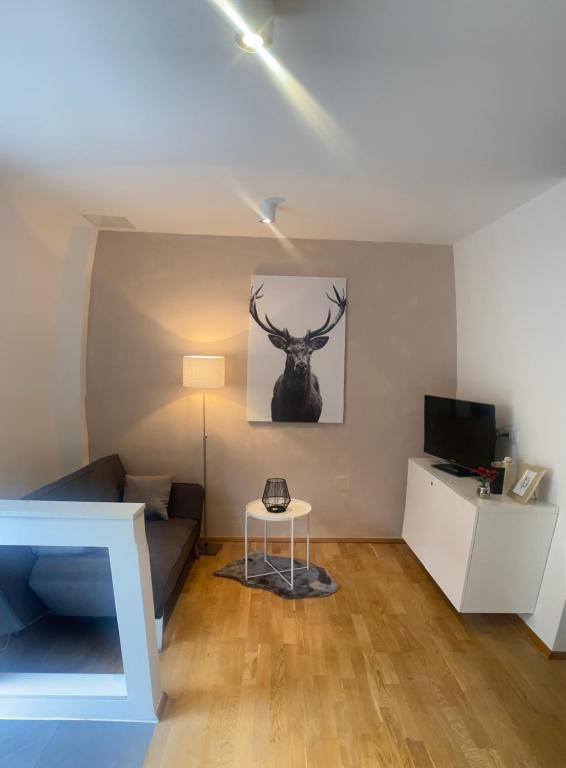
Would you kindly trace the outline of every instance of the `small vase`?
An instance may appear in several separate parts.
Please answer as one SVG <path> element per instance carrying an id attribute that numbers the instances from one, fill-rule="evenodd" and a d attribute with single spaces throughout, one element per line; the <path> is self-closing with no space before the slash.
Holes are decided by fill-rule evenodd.
<path id="1" fill-rule="evenodd" d="M 491 490 L 489 484 L 485 485 L 481 484 L 477 486 L 477 495 L 481 498 L 486 499 L 484 498 L 489 498 L 491 494 Z"/>
<path id="2" fill-rule="evenodd" d="M 489 484 L 491 490 L 491 494 L 496 495 L 501 495 L 503 491 L 504 480 L 505 476 L 505 466 L 503 462 L 492 462 L 492 467 L 497 473 L 496 477 Z"/>

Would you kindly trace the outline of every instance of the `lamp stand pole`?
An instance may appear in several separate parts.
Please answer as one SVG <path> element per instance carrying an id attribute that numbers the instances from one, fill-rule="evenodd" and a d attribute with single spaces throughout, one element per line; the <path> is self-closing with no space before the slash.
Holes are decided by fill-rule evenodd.
<path id="1" fill-rule="evenodd" d="M 216 555 L 220 550 L 222 545 L 218 543 L 208 543 L 207 515 L 207 440 L 208 438 L 206 430 L 206 392 L 203 390 L 202 405 L 202 422 L 203 432 L 202 436 L 203 444 L 203 486 L 204 490 L 203 499 L 203 517 L 204 539 L 199 545 L 199 554 L 204 555 Z"/>

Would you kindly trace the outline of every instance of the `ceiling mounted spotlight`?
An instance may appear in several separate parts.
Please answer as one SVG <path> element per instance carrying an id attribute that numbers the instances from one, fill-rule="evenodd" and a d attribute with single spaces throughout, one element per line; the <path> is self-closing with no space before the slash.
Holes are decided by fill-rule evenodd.
<path id="1" fill-rule="evenodd" d="M 285 197 L 269 197 L 263 201 L 260 207 L 260 215 L 259 222 L 265 224 L 274 224 L 276 217 L 276 209 L 279 204 L 285 202 Z"/>
<path id="2" fill-rule="evenodd" d="M 243 33 L 245 34 L 239 33 L 236 37 L 237 43 L 242 50 L 249 53 L 256 52 L 265 45 L 265 41 L 261 35 L 253 32 Z"/>
<path id="3" fill-rule="evenodd" d="M 272 45 L 273 34 L 274 0 L 237 0 L 237 8 L 247 28 L 238 32 L 235 39 L 238 46 L 247 53 L 253 53 L 263 48 L 267 48 Z"/>

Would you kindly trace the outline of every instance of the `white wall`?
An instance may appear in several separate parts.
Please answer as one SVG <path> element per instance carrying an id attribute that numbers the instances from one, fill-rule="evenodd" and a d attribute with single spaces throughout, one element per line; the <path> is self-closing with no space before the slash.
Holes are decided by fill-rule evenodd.
<path id="1" fill-rule="evenodd" d="M 81 465 L 87 455 L 87 444 L 84 414 L 84 332 L 86 324 L 85 304 L 96 233 L 93 228 L 81 225 L 51 204 L 47 197 L 20 186 L 0 188 L 0 498 L 16 497 Z"/>
<path id="2" fill-rule="evenodd" d="M 460 397 L 496 403 L 499 425 L 514 425 L 516 433 L 513 449 L 519 459 L 550 468 L 541 490 L 541 495 L 560 506 L 561 510 L 535 614 L 523 618 L 549 647 L 566 651 L 566 639 L 559 629 L 565 602 L 566 496 L 566 325 L 566 181 L 554 188 L 463 240 L 455 246 L 455 267 L 458 333 L 458 393 Z"/>

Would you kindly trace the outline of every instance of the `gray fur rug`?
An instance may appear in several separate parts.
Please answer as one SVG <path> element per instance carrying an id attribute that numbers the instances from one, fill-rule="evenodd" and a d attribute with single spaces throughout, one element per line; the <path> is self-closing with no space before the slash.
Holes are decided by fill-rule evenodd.
<path id="1" fill-rule="evenodd" d="M 233 579 L 247 586 L 270 591 L 280 597 L 288 599 L 297 599 L 330 596 L 338 590 L 338 586 L 326 569 L 311 563 L 308 570 L 295 571 L 293 590 L 278 574 L 274 573 L 245 581 L 244 558 L 232 562 L 214 572 L 215 576 Z M 253 552 L 248 557 L 248 576 L 263 573 L 270 570 L 268 565 L 263 561 L 263 552 Z M 280 571 L 285 571 L 290 568 L 290 558 L 273 555 L 269 555 L 269 559 Z M 295 568 L 306 567 L 306 561 L 295 559 L 294 564 Z M 290 573 L 284 574 L 290 579 Z"/>

